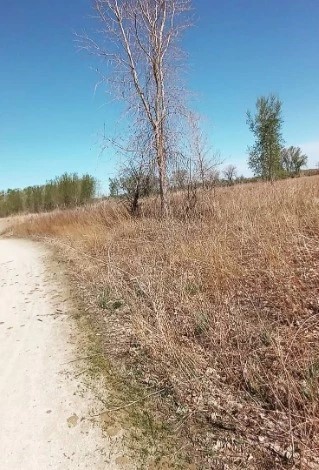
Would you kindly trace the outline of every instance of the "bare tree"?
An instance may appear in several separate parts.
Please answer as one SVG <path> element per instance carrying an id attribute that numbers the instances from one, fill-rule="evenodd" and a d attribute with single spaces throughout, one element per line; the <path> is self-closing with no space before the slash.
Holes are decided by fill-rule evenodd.
<path id="1" fill-rule="evenodd" d="M 167 192 L 168 188 L 167 175 L 167 162 L 169 157 L 168 153 L 170 148 L 169 135 L 173 120 L 177 121 L 182 112 L 181 99 L 183 93 L 177 77 L 178 65 L 181 61 L 179 45 L 179 38 L 181 34 L 189 25 L 188 14 L 191 0 L 93 0 L 96 11 L 101 24 L 100 34 L 101 40 L 82 36 L 82 46 L 104 59 L 114 72 L 101 79 L 110 83 L 113 92 L 127 103 L 129 112 L 135 114 L 136 126 L 142 121 L 148 124 L 151 134 L 151 138 L 157 164 L 162 216 L 166 215 L 168 211 Z"/>
<path id="2" fill-rule="evenodd" d="M 222 162 L 221 158 L 219 153 L 213 153 L 208 143 L 207 138 L 201 127 L 201 119 L 199 115 L 191 112 L 189 116 L 190 135 L 189 139 L 190 153 L 190 157 L 193 162 L 193 178 L 199 182 L 203 188 L 209 187 L 217 181 L 219 176 L 218 167 Z"/>
<path id="3" fill-rule="evenodd" d="M 178 190 L 182 190 L 186 188 L 188 184 L 189 180 L 189 173 L 186 168 L 185 170 L 184 168 L 180 168 L 175 170 L 172 174 L 171 181 L 171 187 Z"/>
<path id="4" fill-rule="evenodd" d="M 117 178 L 110 179 L 110 189 L 113 196 L 119 195 L 125 197 L 130 213 L 135 216 L 139 215 L 139 208 L 140 198 L 147 196 L 156 191 L 157 187 L 157 179 L 154 156 L 154 150 L 152 145 L 150 145 L 150 139 L 147 128 L 137 128 L 130 135 L 128 141 L 124 144 L 120 143 L 119 139 L 113 139 L 105 137 L 104 144 L 104 148 L 110 145 L 111 147 L 116 149 L 116 152 L 122 162 L 119 169 Z"/>
<path id="5" fill-rule="evenodd" d="M 237 167 L 231 164 L 227 166 L 226 166 L 223 171 L 223 174 L 226 180 L 228 185 L 233 185 L 235 180 L 237 176 Z"/>
<path id="6" fill-rule="evenodd" d="M 147 160 L 145 160 L 143 155 L 139 161 L 133 160 L 127 161 L 125 166 L 120 170 L 118 181 L 119 187 L 126 199 L 130 213 L 134 216 L 138 216 L 140 212 L 140 198 L 151 195 L 156 183 L 154 175 L 150 170 Z"/>

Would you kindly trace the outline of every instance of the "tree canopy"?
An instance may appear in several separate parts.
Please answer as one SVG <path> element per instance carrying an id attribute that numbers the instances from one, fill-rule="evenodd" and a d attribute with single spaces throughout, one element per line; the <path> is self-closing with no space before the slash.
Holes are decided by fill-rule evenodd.
<path id="1" fill-rule="evenodd" d="M 23 189 L 10 189 L 0 192 L 0 217 L 5 217 L 14 214 L 25 212 L 30 212 L 37 213 L 43 211 L 49 211 L 58 208 L 65 208 L 74 207 L 88 202 L 95 197 L 97 183 L 95 178 L 87 174 L 80 177 L 75 173 L 71 174 L 66 173 L 61 176 L 49 181 L 44 185 L 29 186 Z"/>
<path id="2" fill-rule="evenodd" d="M 280 175 L 281 171 L 281 153 L 283 145 L 283 140 L 281 132 L 282 121 L 282 103 L 274 94 L 267 97 L 262 96 L 257 99 L 256 106 L 256 112 L 254 116 L 249 110 L 247 113 L 247 123 L 255 138 L 255 144 L 248 148 L 249 154 L 248 164 L 255 175 L 271 181 Z"/>

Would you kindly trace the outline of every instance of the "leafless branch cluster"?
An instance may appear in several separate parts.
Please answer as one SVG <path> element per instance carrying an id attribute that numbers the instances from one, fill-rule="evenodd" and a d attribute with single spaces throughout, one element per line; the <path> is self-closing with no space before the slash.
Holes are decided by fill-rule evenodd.
<path id="1" fill-rule="evenodd" d="M 86 35 L 79 38 L 81 47 L 102 58 L 108 66 L 102 81 L 107 82 L 116 97 L 125 101 L 128 110 L 134 117 L 135 123 L 143 121 L 143 130 L 147 127 L 158 170 L 162 215 L 167 214 L 167 167 L 171 152 L 178 138 L 177 125 L 185 114 L 183 102 L 184 89 L 178 77 L 183 55 L 179 46 L 179 39 L 184 30 L 190 25 L 189 14 L 191 4 L 190 0 L 94 0 L 94 5 L 100 26 L 94 38 Z"/>
<path id="2" fill-rule="evenodd" d="M 193 170 L 192 172 L 194 180 L 200 183 L 203 188 L 206 188 L 212 185 L 219 177 L 218 167 L 222 162 L 220 154 L 212 151 L 211 147 L 209 145 L 207 138 L 202 129 L 200 116 L 195 113 L 191 112 L 189 114 L 189 125 L 190 133 L 188 141 L 189 145 L 189 152 L 192 162 Z"/>

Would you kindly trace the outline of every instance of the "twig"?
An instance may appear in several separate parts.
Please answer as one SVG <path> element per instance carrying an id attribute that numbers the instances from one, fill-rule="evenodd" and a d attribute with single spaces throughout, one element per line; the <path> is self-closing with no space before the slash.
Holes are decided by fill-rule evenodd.
<path id="1" fill-rule="evenodd" d="M 64 315 L 68 315 L 68 313 L 66 312 L 54 312 L 56 313 L 43 314 L 39 314 L 35 315 L 38 317 L 45 316 L 51 316 Z"/>
<path id="2" fill-rule="evenodd" d="M 111 412 L 115 412 L 120 410 L 125 409 L 137 403 L 139 403 L 143 401 L 152 396 L 158 395 L 159 394 L 165 390 L 166 389 L 161 389 L 161 390 L 153 392 L 145 396 L 140 399 L 135 400 L 127 404 L 119 406 L 115 408 L 107 409 L 99 413 L 94 415 L 90 415 L 91 418 L 98 417 L 105 413 Z"/>
<path id="3" fill-rule="evenodd" d="M 89 368 L 88 368 L 81 371 L 81 372 L 75 375 L 74 374 L 74 378 L 77 378 L 83 374 L 93 369 Z"/>
<path id="4" fill-rule="evenodd" d="M 193 411 L 189 413 L 177 423 L 177 425 L 174 429 L 174 433 L 176 433 L 182 426 L 195 412 L 196 411 Z"/>
<path id="5" fill-rule="evenodd" d="M 80 357 L 69 361 L 61 364 L 61 365 L 65 365 L 79 361 L 93 358 L 94 357 L 99 356 L 99 354 L 95 354 L 93 355 L 86 356 L 84 357 Z"/>
<path id="6" fill-rule="evenodd" d="M 66 315 L 70 317 L 77 316 L 79 315 L 82 316 L 90 315 L 90 313 L 81 313 L 77 312 L 73 313 L 61 312 L 54 312 L 56 313 L 44 314 L 39 314 L 35 316 L 51 316 Z"/>

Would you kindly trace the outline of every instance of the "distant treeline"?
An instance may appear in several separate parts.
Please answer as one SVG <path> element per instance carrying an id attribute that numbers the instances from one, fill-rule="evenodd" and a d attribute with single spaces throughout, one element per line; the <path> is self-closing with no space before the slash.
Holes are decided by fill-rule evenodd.
<path id="1" fill-rule="evenodd" d="M 84 204 L 92 200 L 95 196 L 97 183 L 95 178 L 87 174 L 81 177 L 76 174 L 68 174 L 66 173 L 61 176 L 49 181 L 45 185 L 35 186 L 30 186 L 23 189 L 9 189 L 6 191 L 0 191 L 0 217 L 5 217 L 13 214 L 24 213 L 36 213 L 44 211 L 50 211 L 59 208 L 69 208 Z"/>

